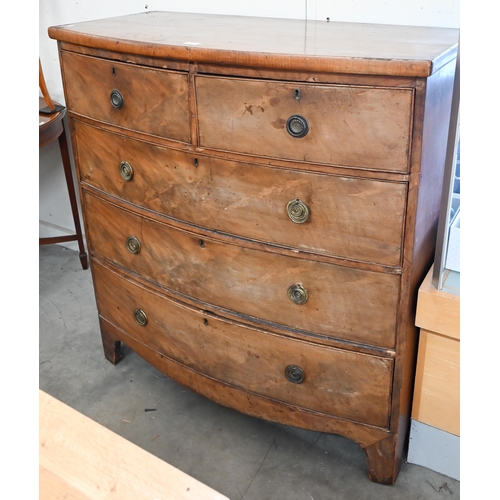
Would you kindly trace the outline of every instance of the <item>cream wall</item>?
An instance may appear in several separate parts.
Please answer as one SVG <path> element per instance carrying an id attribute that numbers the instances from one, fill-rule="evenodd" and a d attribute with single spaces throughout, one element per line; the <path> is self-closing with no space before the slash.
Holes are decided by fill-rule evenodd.
<path id="1" fill-rule="evenodd" d="M 184 0 L 180 2 L 168 0 L 122 0 L 118 2 L 110 0 L 81 0 L 77 2 L 65 0 L 39 0 L 39 52 L 48 86 L 55 99 L 64 102 L 62 86 L 56 42 L 47 36 L 48 26 L 74 23 L 89 20 L 154 10 L 177 11 L 318 20 L 329 19 L 335 21 L 378 23 L 448 27 L 459 28 L 459 0 L 449 0 L 269 0 L 210 0 Z M 64 234 L 73 231 L 73 226 L 62 169 L 56 145 L 40 150 L 39 159 L 39 220 L 40 236 L 48 236 Z M 76 250 L 76 243 L 65 244 Z"/>

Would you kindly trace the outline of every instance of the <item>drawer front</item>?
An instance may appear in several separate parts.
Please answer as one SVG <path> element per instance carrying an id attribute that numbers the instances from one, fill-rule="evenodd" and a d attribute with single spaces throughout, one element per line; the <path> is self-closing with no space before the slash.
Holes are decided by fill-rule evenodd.
<path id="1" fill-rule="evenodd" d="M 71 53 L 62 51 L 62 61 L 68 109 L 79 114 L 128 129 L 184 142 L 190 142 L 190 117 L 188 99 L 188 76 L 184 73 L 153 69 Z M 114 90 L 121 94 L 123 103 L 121 107 L 114 107 L 111 101 L 111 95 Z M 115 94 L 113 99 L 116 105 L 120 106 L 120 97 Z"/>
<path id="2" fill-rule="evenodd" d="M 241 314 L 272 322 L 279 325 L 316 333 L 320 335 L 337 337 L 390 348 L 394 346 L 399 283 L 399 276 L 360 270 L 271 253 L 205 239 L 195 234 L 179 230 L 119 208 L 85 192 L 84 199 L 86 208 L 87 234 L 92 251 L 133 272 L 183 295 Z M 131 235 L 139 241 L 131 244 L 133 250 L 139 248 L 138 253 L 132 253 L 126 243 Z M 307 298 L 305 303 L 297 303 Z"/>
<path id="3" fill-rule="evenodd" d="M 401 172 L 408 171 L 413 103 L 413 90 L 331 85 L 319 85 L 198 76 L 196 82 L 200 145 L 215 149 L 301 161 L 342 165 L 362 168 Z M 305 132 L 303 117 L 307 123 L 308 131 L 304 137 L 296 137 Z M 287 130 L 287 124 L 290 119 L 291 134 Z M 302 118 L 291 119 L 297 115 Z"/>
<path id="4" fill-rule="evenodd" d="M 75 125 L 81 180 L 99 189 L 130 202 L 183 221 L 230 234 L 316 253 L 393 266 L 400 265 L 406 194 L 406 184 L 332 176 L 294 171 L 227 161 L 171 150 L 104 131 L 87 124 L 75 121 Z M 124 160 L 133 169 L 132 179 L 121 177 L 120 166 Z"/>
<path id="5" fill-rule="evenodd" d="M 203 314 L 199 311 L 183 306 L 120 277 L 95 262 L 93 268 L 99 313 L 110 322 L 150 348 L 196 371 L 218 380 L 260 395 L 301 407 L 376 426 L 387 427 L 389 410 L 393 364 L 391 360 L 324 347 L 283 337 Z M 148 322 L 143 326 L 136 322 L 134 313 L 138 308 L 145 313 Z M 288 367 L 297 366 L 303 371 L 290 370 L 298 383 L 290 382 L 285 374 Z M 299 383 L 302 374 L 306 377 Z"/>

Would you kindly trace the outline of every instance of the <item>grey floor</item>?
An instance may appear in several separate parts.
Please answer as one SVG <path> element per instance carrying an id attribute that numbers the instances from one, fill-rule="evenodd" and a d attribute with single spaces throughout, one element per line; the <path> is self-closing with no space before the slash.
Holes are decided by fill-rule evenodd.
<path id="1" fill-rule="evenodd" d="M 82 270 L 77 253 L 60 246 L 40 246 L 39 388 L 144 449 L 234 500 L 353 500 L 398 499 L 413 500 L 460 499 L 460 482 L 417 465 L 404 463 L 395 486 L 384 486 L 368 481 L 365 455 L 359 446 L 343 437 L 292 428 L 255 419 L 218 405 L 184 388 L 163 375 L 125 346 L 123 360 L 115 366 L 105 360 L 100 341 L 96 308 L 90 271 Z"/>

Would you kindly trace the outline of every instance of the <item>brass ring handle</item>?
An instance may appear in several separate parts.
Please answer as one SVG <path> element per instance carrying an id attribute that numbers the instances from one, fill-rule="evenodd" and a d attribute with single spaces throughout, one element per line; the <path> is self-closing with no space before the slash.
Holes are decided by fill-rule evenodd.
<path id="1" fill-rule="evenodd" d="M 286 129 L 291 136 L 295 138 L 301 138 L 308 134 L 309 129 L 309 125 L 305 117 L 298 115 L 293 115 L 288 118 L 286 125 Z"/>
<path id="2" fill-rule="evenodd" d="M 290 299 L 296 304 L 301 305 L 307 302 L 308 298 L 308 293 L 306 289 L 300 284 L 294 284 L 289 287 L 287 292 Z"/>
<path id="3" fill-rule="evenodd" d="M 112 89 L 110 96 L 111 105 L 117 109 L 121 109 L 122 108 L 124 103 L 124 99 L 122 95 L 118 90 L 114 89 L 113 91 Z"/>
<path id="4" fill-rule="evenodd" d="M 309 217 L 309 209 L 305 203 L 298 199 L 296 199 L 288 202 L 286 209 L 288 215 L 291 220 L 295 223 L 299 224 L 303 223 L 307 221 Z"/>
<path id="5" fill-rule="evenodd" d="M 127 250 L 133 254 L 136 254 L 140 252 L 141 248 L 141 244 L 139 240 L 134 236 L 129 236 L 126 241 Z"/>
<path id="6" fill-rule="evenodd" d="M 134 172 L 132 166 L 126 161 L 122 161 L 119 166 L 119 171 L 121 176 L 124 180 L 128 182 L 128 181 L 132 180 Z"/>
<path id="7" fill-rule="evenodd" d="M 285 371 L 285 375 L 288 380 L 289 381 L 293 383 L 298 384 L 302 383 L 305 379 L 305 373 L 303 369 L 296 365 L 290 365 L 286 367 Z"/>
<path id="8" fill-rule="evenodd" d="M 148 319 L 146 313 L 141 309 L 136 309 L 134 312 L 134 318 L 137 323 L 141 326 L 145 326 L 148 322 Z"/>

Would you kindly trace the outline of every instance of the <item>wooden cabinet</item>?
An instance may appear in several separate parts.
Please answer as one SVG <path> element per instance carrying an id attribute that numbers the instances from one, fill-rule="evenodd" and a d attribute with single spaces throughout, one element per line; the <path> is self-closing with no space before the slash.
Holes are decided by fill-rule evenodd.
<path id="1" fill-rule="evenodd" d="M 359 443 L 366 453 L 370 480 L 394 484 L 405 450 L 414 380 L 417 333 L 414 320 L 417 289 L 432 263 L 439 210 L 458 35 L 456 30 L 153 12 L 48 29 L 58 43 L 105 356 L 114 364 L 120 359 L 122 341 L 172 379 L 220 403 L 260 418 L 319 431 L 341 434 Z"/>
<path id="2" fill-rule="evenodd" d="M 460 436 L 460 295 L 443 290 L 438 290 L 432 283 L 432 267 L 419 289 L 417 304 L 416 324 L 420 327 L 420 340 L 419 344 L 412 415 L 413 419 L 456 436 Z"/>

